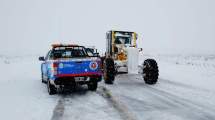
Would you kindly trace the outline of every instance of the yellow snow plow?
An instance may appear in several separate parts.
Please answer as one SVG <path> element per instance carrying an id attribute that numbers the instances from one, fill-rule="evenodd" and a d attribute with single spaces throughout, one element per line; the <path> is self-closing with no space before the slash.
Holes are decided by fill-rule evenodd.
<path id="1" fill-rule="evenodd" d="M 138 62 L 139 51 L 142 49 L 137 48 L 137 41 L 138 37 L 137 33 L 133 32 L 125 31 L 117 31 L 111 30 L 106 33 L 106 47 L 105 58 L 103 63 L 104 75 L 105 83 L 113 83 L 114 80 L 117 73 L 128 73 L 137 74 L 138 72 Z M 158 78 L 158 67 L 157 62 L 153 59 L 146 59 L 142 65 L 142 73 L 145 83 L 150 84 L 154 84 L 157 82 Z"/>

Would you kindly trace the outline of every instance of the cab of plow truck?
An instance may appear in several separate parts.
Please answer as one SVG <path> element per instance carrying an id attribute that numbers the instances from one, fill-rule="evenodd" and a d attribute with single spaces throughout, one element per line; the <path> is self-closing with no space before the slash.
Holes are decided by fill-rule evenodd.
<path id="1" fill-rule="evenodd" d="M 133 32 L 125 31 L 115 31 L 111 30 L 106 33 L 106 54 L 110 55 L 114 60 L 115 66 L 115 68 L 116 72 L 120 72 L 127 73 L 128 71 L 128 48 L 137 48 L 137 46 L 136 42 L 138 37 L 137 33 Z"/>

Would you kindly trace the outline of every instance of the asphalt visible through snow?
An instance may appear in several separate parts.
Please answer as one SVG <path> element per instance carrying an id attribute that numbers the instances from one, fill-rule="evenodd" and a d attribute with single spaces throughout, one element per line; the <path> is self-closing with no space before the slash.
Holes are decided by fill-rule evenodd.
<path id="1" fill-rule="evenodd" d="M 97 91 L 95 92 L 88 91 L 86 87 L 80 87 L 74 92 L 65 95 L 61 95 L 57 105 L 54 110 L 52 120 L 69 120 L 73 119 L 80 120 L 98 120 L 102 119 L 109 120 L 155 120 L 160 119 L 167 120 L 171 119 L 178 120 L 214 120 L 215 116 L 214 112 L 215 110 L 213 104 L 209 104 L 206 100 L 206 104 L 203 100 L 195 100 L 194 95 L 190 95 L 191 92 L 192 94 L 199 93 L 203 93 L 198 95 L 204 97 L 204 95 L 210 95 L 215 93 L 206 90 L 184 84 L 171 81 L 160 78 L 158 83 L 155 85 L 146 85 L 142 79 L 141 75 L 135 75 L 121 74 L 116 77 L 116 82 L 112 85 L 107 85 L 101 82 Z"/>

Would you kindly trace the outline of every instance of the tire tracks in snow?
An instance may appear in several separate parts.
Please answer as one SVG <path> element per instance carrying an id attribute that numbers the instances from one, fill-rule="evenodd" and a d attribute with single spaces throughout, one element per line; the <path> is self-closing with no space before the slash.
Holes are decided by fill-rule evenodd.
<path id="1" fill-rule="evenodd" d="M 66 98 L 68 97 L 70 98 L 74 96 L 71 91 L 69 92 L 68 90 L 66 93 L 62 92 L 59 93 L 59 97 L 60 97 L 57 104 L 54 109 L 53 112 L 51 119 L 52 120 L 62 120 L 63 118 L 63 117 L 65 110 Z M 80 95 L 85 94 L 86 91 L 82 89 L 80 89 L 77 93 Z M 73 92 L 74 94 L 74 91 Z"/>
<path id="2" fill-rule="evenodd" d="M 104 99 L 107 100 L 108 104 L 115 109 L 118 113 L 122 120 L 137 120 L 136 118 L 120 100 L 114 96 L 112 94 L 106 87 L 101 85 L 101 87 L 100 85 L 95 93 L 97 94 Z M 60 95 L 60 97 L 56 106 L 53 111 L 53 116 L 52 114 L 51 120 L 63 120 L 64 118 L 64 114 L 67 96 L 68 95 Z M 71 98 L 75 96 L 72 94 L 68 96 L 70 97 L 68 98 Z"/>
<path id="3" fill-rule="evenodd" d="M 143 79 L 138 75 L 135 79 L 127 75 L 121 75 L 123 76 L 118 76 L 118 85 L 121 86 L 120 91 L 121 92 L 117 92 L 125 103 L 131 103 L 128 107 L 136 114 L 138 118 L 142 119 L 144 118 L 138 117 L 142 114 L 152 111 L 158 111 L 161 113 L 167 114 L 174 115 L 182 119 L 199 120 L 214 120 L 215 118 L 213 105 L 211 106 L 208 105 L 203 102 L 196 101 L 195 98 L 190 98 L 184 97 L 180 95 L 176 92 L 177 93 L 172 93 L 169 89 L 165 89 L 161 88 L 164 86 L 158 86 L 156 85 L 152 86 L 144 84 L 139 81 Z M 210 90 L 198 88 L 194 86 L 193 87 L 182 83 L 182 84 L 176 82 L 172 82 L 168 80 L 163 81 L 162 79 L 159 79 L 160 83 L 157 85 L 162 84 L 169 85 L 173 87 L 178 87 L 184 89 L 189 89 L 193 91 L 200 91 L 206 93 L 208 93 Z M 145 119 L 149 118 L 154 117 L 149 115 L 145 114 Z M 145 97 L 147 99 L 142 99 L 144 96 L 142 96 L 141 92 L 144 92 L 143 95 L 147 95 Z M 139 90 L 133 89 L 129 89 L 127 88 L 130 87 L 132 86 L 132 88 L 136 87 Z M 121 93 L 129 93 L 128 95 Z M 144 108 L 139 107 L 139 106 L 143 106 Z M 154 99 L 151 101 L 150 103 L 150 99 Z M 155 102 L 156 103 L 151 103 L 151 102 Z M 157 101 L 161 101 L 160 103 Z"/>
<path id="4" fill-rule="evenodd" d="M 115 96 L 113 96 L 111 92 L 104 86 L 100 86 L 98 91 L 97 92 L 100 96 L 104 97 L 110 104 L 111 105 L 118 111 L 120 115 L 123 120 L 137 120 L 137 119 L 133 113 L 129 111 L 129 110 L 126 106 L 126 105 L 121 102 L 123 101 L 121 101 Z"/>
<path id="5" fill-rule="evenodd" d="M 198 90 L 206 92 L 215 92 L 215 91 L 210 90 L 202 88 L 189 85 L 178 82 L 172 81 L 165 79 L 159 78 L 159 81 L 162 81 L 161 85 L 163 83 L 172 85 L 177 87 L 186 88 L 187 89 Z"/>
<path id="6" fill-rule="evenodd" d="M 171 102 L 175 105 L 186 109 L 191 112 L 195 113 L 197 117 L 193 116 L 189 116 L 192 117 L 194 117 L 195 120 L 203 120 L 201 119 L 208 120 L 214 120 L 215 117 L 214 112 L 215 110 L 214 109 L 201 104 L 195 102 L 191 100 L 186 99 L 170 93 L 166 92 L 166 91 L 151 87 L 152 86 L 147 86 L 148 89 L 145 89 L 150 92 L 154 95 L 158 97 L 158 98 L 162 100 Z"/>
<path id="7" fill-rule="evenodd" d="M 59 99 L 57 104 L 53 111 L 53 114 L 51 120 L 61 120 L 63 116 L 65 108 L 64 103 L 65 105 L 65 96 L 61 96 L 60 99 Z"/>

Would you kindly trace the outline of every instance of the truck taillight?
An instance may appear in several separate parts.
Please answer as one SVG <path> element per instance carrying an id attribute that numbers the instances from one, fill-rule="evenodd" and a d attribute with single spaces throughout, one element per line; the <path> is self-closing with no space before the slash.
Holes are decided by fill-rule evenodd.
<path id="1" fill-rule="evenodd" d="M 54 72 L 53 70 L 54 74 L 54 75 L 58 75 L 57 74 L 58 63 L 53 63 L 53 68 Z"/>
<path id="2" fill-rule="evenodd" d="M 56 68 L 58 67 L 58 63 L 53 63 L 53 67 Z"/>

